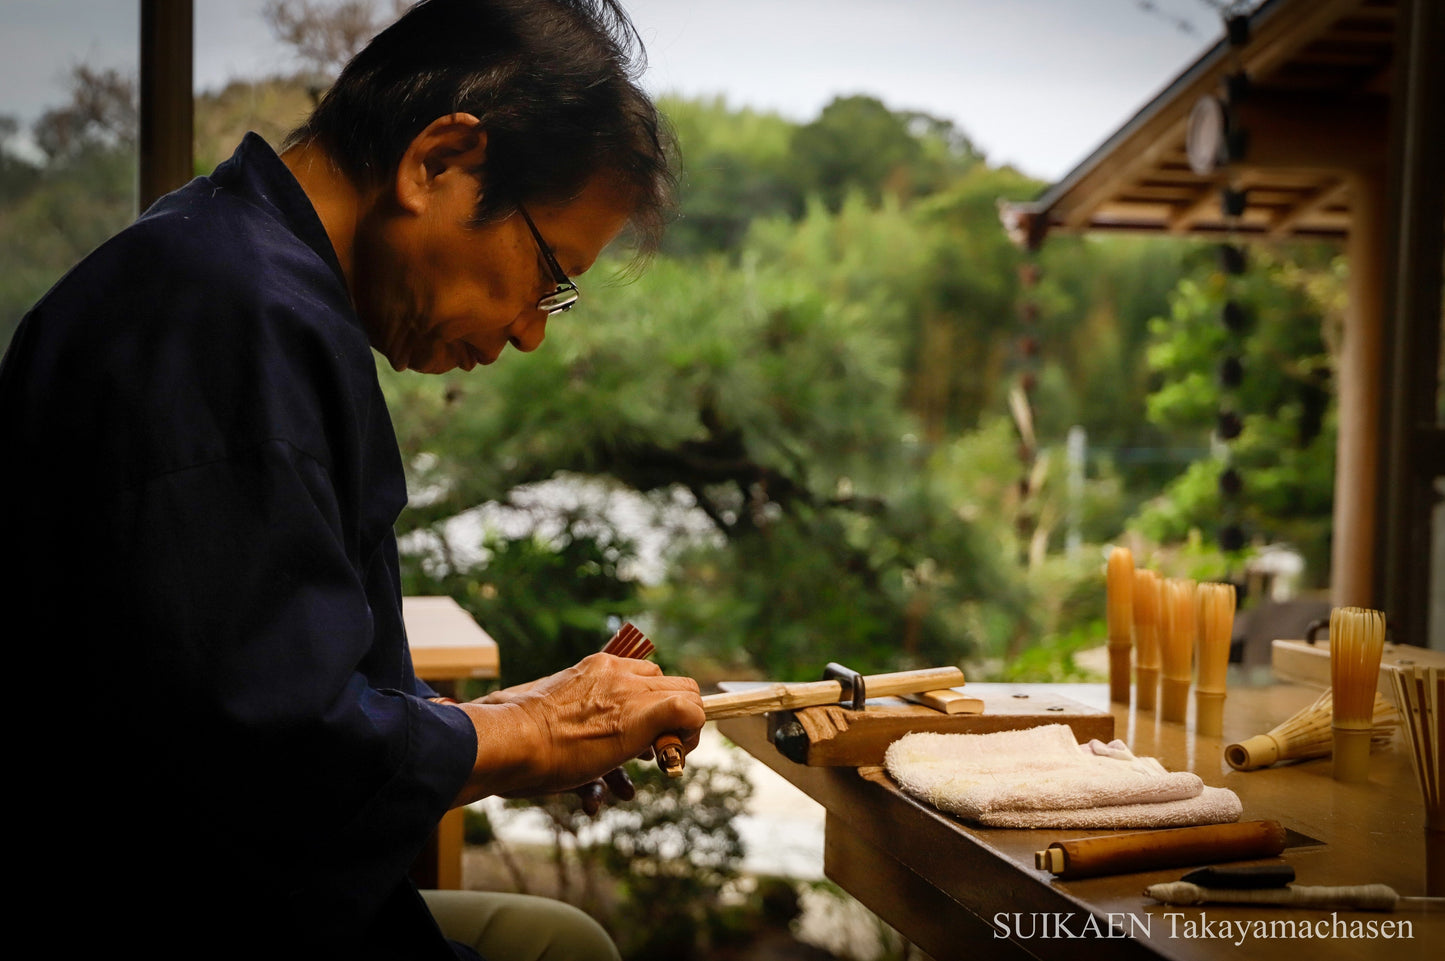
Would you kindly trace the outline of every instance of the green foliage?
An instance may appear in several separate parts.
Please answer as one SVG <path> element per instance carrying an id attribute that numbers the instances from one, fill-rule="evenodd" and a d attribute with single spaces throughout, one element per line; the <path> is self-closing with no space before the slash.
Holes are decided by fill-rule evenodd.
<path id="1" fill-rule="evenodd" d="M 464 824 L 463 829 L 463 839 L 465 844 L 475 846 L 485 846 L 491 844 L 497 837 L 494 825 L 486 812 L 475 806 L 469 806 L 463 809 Z"/>
<path id="2" fill-rule="evenodd" d="M 535 803 L 547 817 L 555 839 L 554 853 L 561 896 L 592 914 L 609 930 L 627 961 L 705 957 L 710 947 L 738 938 L 761 923 L 761 900 L 739 911 L 736 885 L 744 851 L 734 820 L 745 811 L 753 789 L 736 755 L 721 766 L 690 762 L 683 778 L 668 778 L 652 764 L 631 764 L 628 770 L 637 791 L 634 801 L 605 807 L 598 817 L 586 815 L 574 795 L 558 795 Z M 532 807 L 533 801 L 508 802 L 511 808 Z M 604 875 L 614 880 L 604 892 L 600 878 Z"/>
<path id="3" fill-rule="evenodd" d="M 734 822 L 744 810 L 752 789 L 740 767 L 692 766 L 687 778 L 669 779 L 653 766 L 643 766 L 634 778 L 639 798 L 632 804 L 612 809 L 610 842 L 604 849 L 603 863 L 622 880 L 626 896 L 618 915 L 615 935 L 627 959 L 690 958 L 727 930 L 716 928 L 714 920 L 728 917 L 721 909 L 727 888 L 736 879 L 744 850 Z"/>
<path id="4" fill-rule="evenodd" d="M 1195 462 L 1139 511 L 1130 526 L 1154 542 L 1179 543 L 1200 530 L 1212 532 L 1225 507 L 1219 492 L 1219 476 L 1229 464 L 1243 476 L 1242 520 L 1257 540 L 1289 542 L 1304 554 L 1317 583 L 1326 578 L 1333 491 L 1335 416 L 1330 387 L 1334 365 L 1326 337 L 1340 301 L 1341 265 L 1305 248 L 1282 254 L 1253 249 L 1250 270 L 1231 284 L 1208 267 L 1180 281 L 1171 299 L 1169 315 L 1152 319 L 1148 364 L 1161 381 L 1146 403 L 1150 421 L 1166 431 L 1207 435 L 1221 408 L 1241 413 L 1244 430 L 1227 447 L 1228 457 Z M 1219 318 L 1228 295 L 1246 308 L 1249 324 L 1242 338 L 1243 381 L 1237 389 L 1225 389 L 1215 371 L 1230 348 L 1231 335 Z"/>
<path id="5" fill-rule="evenodd" d="M 1068 683 L 1099 682 L 1107 680 L 1107 676 L 1078 664 L 1074 657 L 1080 651 L 1098 647 L 1101 638 L 1106 636 L 1106 626 L 1101 619 L 1072 628 L 1063 634 L 1048 638 L 1036 645 L 1026 648 L 1007 664 L 1002 676 L 1006 681 L 1036 683 Z"/>
<path id="6" fill-rule="evenodd" d="M 0 282 L 0 346 L 7 345 L 22 316 L 74 263 L 135 217 L 136 127 L 133 80 L 118 71 L 95 69 L 82 65 L 71 70 L 71 101 L 45 112 L 30 128 L 31 138 L 44 154 L 39 162 L 21 154 L 17 144 L 19 125 L 12 117 L 0 124 Z"/>
<path id="7" fill-rule="evenodd" d="M 486 559 L 479 564 L 447 563 L 434 554 L 430 564 L 406 564 L 404 591 L 409 594 L 449 593 L 487 629 L 505 653 L 501 660 L 501 685 L 518 684 L 562 670 L 598 650 L 612 630 L 613 621 L 637 612 L 637 584 L 619 576 L 618 568 L 632 557 L 632 547 L 610 531 L 596 532 L 586 517 L 572 517 L 567 527 L 552 537 L 536 535 L 509 538 L 487 534 L 478 546 Z M 453 551 L 459 546 L 455 534 L 448 542 Z"/>
<path id="8" fill-rule="evenodd" d="M 924 115 L 894 112 L 874 97 L 857 95 L 836 98 L 824 107 L 817 119 L 794 130 L 790 149 L 804 193 L 820 197 L 829 208 L 837 211 L 850 194 L 856 192 L 875 205 L 887 193 L 902 198 L 929 193 L 980 159 L 973 145 L 948 122 Z"/>
<path id="9" fill-rule="evenodd" d="M 663 97 L 658 106 L 669 119 L 682 152 L 679 205 L 681 215 L 668 229 L 662 252 L 674 257 L 693 257 L 711 253 L 735 253 L 753 220 L 777 215 L 796 216 L 802 209 L 802 195 L 790 164 L 789 141 L 794 126 L 776 115 L 729 109 L 722 99 L 697 101 Z"/>

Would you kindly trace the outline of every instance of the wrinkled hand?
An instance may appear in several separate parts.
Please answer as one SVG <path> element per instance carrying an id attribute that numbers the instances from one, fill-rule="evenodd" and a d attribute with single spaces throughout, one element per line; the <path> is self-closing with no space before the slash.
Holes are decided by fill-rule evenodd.
<path id="1" fill-rule="evenodd" d="M 478 753 L 472 777 L 458 802 L 495 793 L 509 798 L 576 790 L 589 813 L 599 808 L 608 790 L 623 800 L 633 795 L 631 783 L 618 768 L 629 758 L 650 755 L 652 742 L 663 733 L 677 734 L 687 752 L 695 748 L 705 718 L 697 684 L 691 678 L 667 676 L 652 662 L 598 653 L 552 676 L 491 694 L 460 707 L 472 718 L 478 732 Z"/>

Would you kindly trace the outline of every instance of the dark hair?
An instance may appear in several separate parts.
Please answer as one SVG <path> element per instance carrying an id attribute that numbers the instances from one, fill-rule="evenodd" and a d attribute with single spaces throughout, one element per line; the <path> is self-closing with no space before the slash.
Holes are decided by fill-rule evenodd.
<path id="1" fill-rule="evenodd" d="M 393 174 L 410 142 L 433 120 L 457 111 L 477 115 L 488 138 L 482 190 L 475 219 L 486 223 L 512 214 L 518 202 L 563 203 L 575 197 L 595 174 L 609 175 L 634 194 L 636 206 L 631 221 L 642 249 L 656 249 L 671 202 L 674 182 L 670 161 L 670 141 L 659 113 L 637 82 L 646 58 L 634 25 L 615 0 L 423 0 L 377 36 L 348 63 L 305 124 L 289 137 L 286 144 L 317 142 L 356 184 L 375 186 Z"/>

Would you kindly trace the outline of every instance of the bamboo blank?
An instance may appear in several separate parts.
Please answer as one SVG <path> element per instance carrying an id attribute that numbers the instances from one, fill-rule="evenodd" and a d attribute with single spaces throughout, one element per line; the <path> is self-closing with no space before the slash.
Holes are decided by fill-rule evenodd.
<path id="1" fill-rule="evenodd" d="M 755 689 L 706 695 L 702 698 L 707 720 L 719 720 L 835 703 L 843 697 L 843 686 L 837 679 L 812 682 L 774 683 Z M 954 666 L 875 675 L 863 678 L 869 697 L 933 691 L 965 684 L 963 672 Z"/>

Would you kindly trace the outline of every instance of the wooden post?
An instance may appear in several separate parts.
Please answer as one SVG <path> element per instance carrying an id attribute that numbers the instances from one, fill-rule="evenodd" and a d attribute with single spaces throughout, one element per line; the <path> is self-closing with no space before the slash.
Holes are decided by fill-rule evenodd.
<path id="1" fill-rule="evenodd" d="M 1338 367 L 1338 420 L 1330 601 L 1336 606 L 1374 607 L 1375 533 L 1381 389 L 1382 326 L 1386 276 L 1386 197 L 1383 170 L 1376 168 L 1350 174 L 1351 222 L 1347 246 L 1349 274 L 1348 301 Z"/>
<path id="2" fill-rule="evenodd" d="M 161 196 L 189 182 L 193 176 L 193 0 L 141 0 L 140 55 L 139 166 L 138 207 L 142 212 Z"/>
<path id="3" fill-rule="evenodd" d="M 1442 331 L 1441 286 L 1445 190 L 1440 173 L 1445 167 L 1445 71 L 1437 52 L 1445 41 L 1445 10 L 1437 1 L 1401 0 L 1396 38 L 1390 167 L 1391 235 L 1388 255 L 1392 271 L 1385 344 L 1389 393 L 1386 397 L 1379 548 L 1378 590 L 1395 640 L 1445 650 L 1445 550 L 1434 489 L 1438 477 L 1445 476 L 1445 425 L 1438 417 L 1439 362 Z M 1432 624 L 1431 603 L 1438 605 Z"/>

